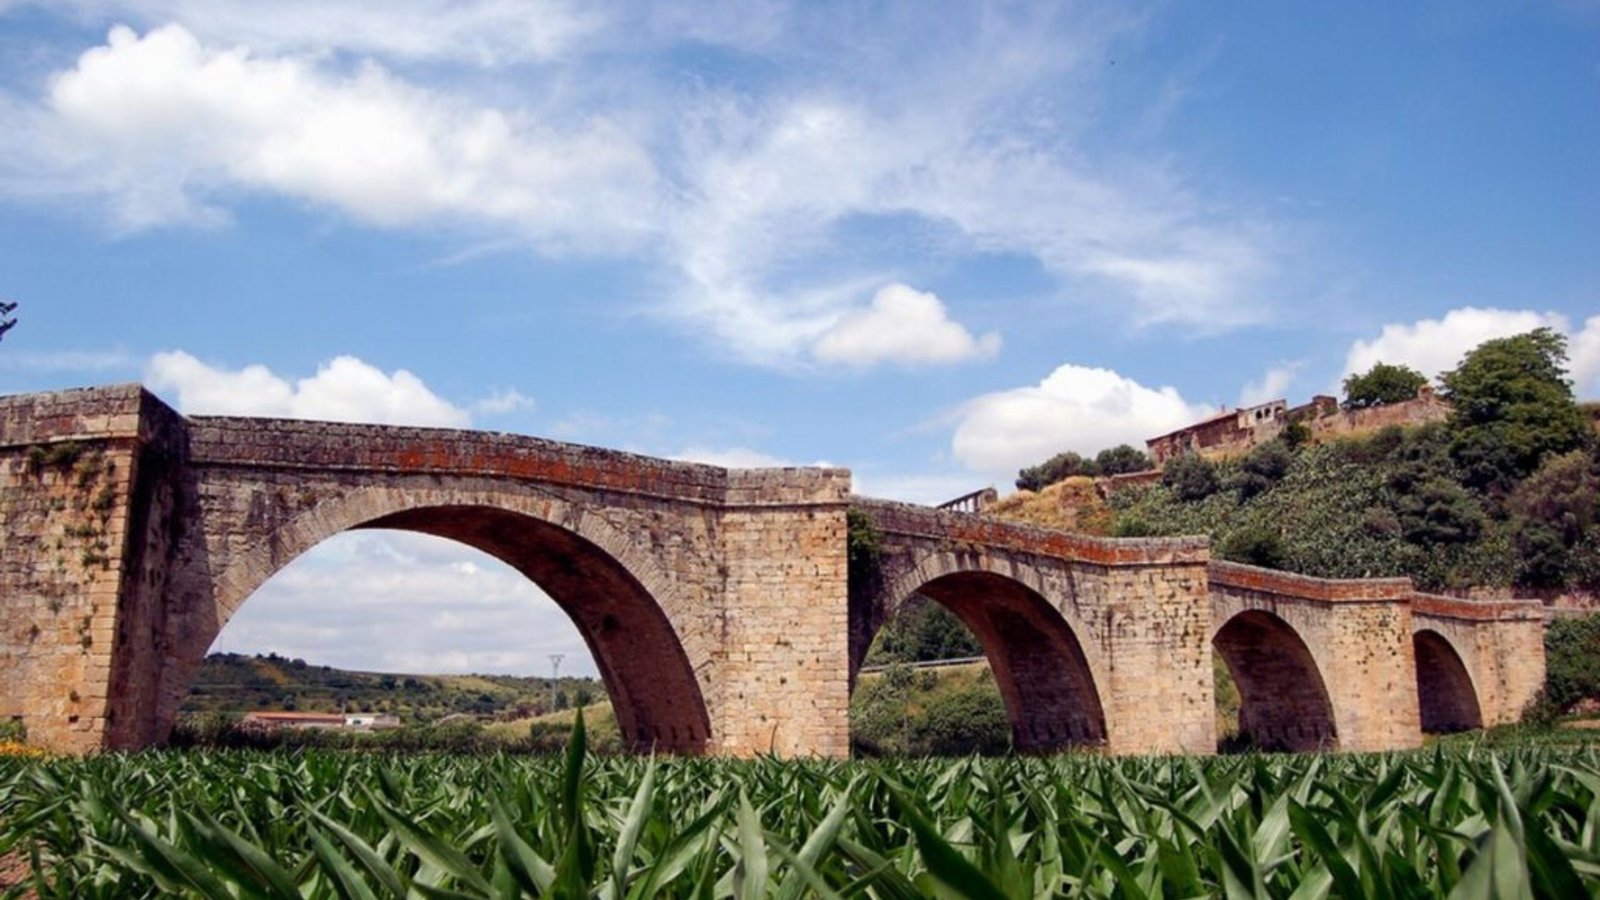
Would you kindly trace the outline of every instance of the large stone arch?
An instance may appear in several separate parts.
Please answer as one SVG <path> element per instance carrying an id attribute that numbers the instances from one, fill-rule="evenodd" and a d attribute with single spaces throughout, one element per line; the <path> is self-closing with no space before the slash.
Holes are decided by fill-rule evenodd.
<path id="1" fill-rule="evenodd" d="M 1418 629 L 1413 635 L 1419 709 L 1423 733 L 1445 733 L 1482 728 L 1484 723 L 1477 690 L 1462 655 L 1445 635 L 1432 629 Z"/>
<path id="2" fill-rule="evenodd" d="M 455 540 L 497 557 L 533 580 L 572 618 L 601 671 L 625 741 L 636 749 L 691 753 L 704 752 L 712 738 L 709 714 L 698 671 L 710 654 L 683 621 L 686 611 L 673 584 L 631 538 L 609 523 L 600 512 L 552 493 L 503 490 L 488 480 L 440 486 L 435 480 L 401 478 L 339 490 L 266 532 L 241 553 L 222 555 L 228 560 L 213 572 L 211 606 L 189 622 L 174 682 L 165 691 L 170 708 L 163 710 L 168 725 L 206 649 L 249 595 L 289 562 L 337 533 L 368 528 L 407 530 Z"/>
<path id="3" fill-rule="evenodd" d="M 944 606 L 959 617 L 980 642 L 1006 706 L 1016 749 L 1026 752 L 1040 752 L 1072 746 L 1104 746 L 1107 742 L 1107 725 L 1094 660 L 1079 637 L 1084 623 L 1074 623 L 1050 597 L 1046 576 L 1039 567 L 1012 565 L 981 553 L 931 552 L 882 588 L 863 635 L 852 642 L 851 683 L 877 630 L 914 594 L 920 594 Z"/>
<path id="4" fill-rule="evenodd" d="M 1339 742 L 1334 709 L 1322 671 L 1310 647 L 1292 625 L 1274 613 L 1259 609 L 1243 609 L 1217 625 L 1212 640 L 1214 651 L 1222 657 L 1241 695 L 1240 730 L 1259 749 L 1296 751 L 1338 748 Z"/>

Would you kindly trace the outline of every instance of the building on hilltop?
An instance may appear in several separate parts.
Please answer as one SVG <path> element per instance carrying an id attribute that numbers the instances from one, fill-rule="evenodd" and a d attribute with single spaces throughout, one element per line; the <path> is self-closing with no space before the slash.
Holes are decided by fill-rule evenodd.
<path id="1" fill-rule="evenodd" d="M 1290 408 L 1283 399 L 1235 410 L 1226 410 L 1194 424 L 1147 441 L 1148 453 L 1159 468 L 1177 456 L 1192 453 L 1214 459 L 1241 455 L 1279 436 L 1290 423 L 1297 422 L 1307 426 L 1313 441 L 1372 432 L 1390 426 L 1412 426 L 1445 420 L 1450 415 L 1450 405 L 1426 384 L 1412 400 L 1360 409 L 1343 409 L 1335 397 L 1317 394 L 1309 402 Z"/>
<path id="2" fill-rule="evenodd" d="M 1164 466 L 1167 461 L 1187 453 L 1194 453 L 1208 457 L 1230 456 L 1242 453 L 1277 436 L 1286 424 L 1289 410 L 1285 400 L 1279 399 L 1263 404 L 1235 410 L 1225 410 L 1204 420 L 1173 432 L 1150 439 L 1146 442 L 1149 455 L 1158 467 Z"/>

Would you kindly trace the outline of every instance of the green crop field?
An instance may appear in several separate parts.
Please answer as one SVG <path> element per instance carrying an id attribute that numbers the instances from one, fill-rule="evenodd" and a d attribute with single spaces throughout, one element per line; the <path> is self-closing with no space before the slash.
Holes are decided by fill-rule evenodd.
<path id="1" fill-rule="evenodd" d="M 8 892 L 79 898 L 156 896 L 385 898 L 390 897 L 1024 897 L 1585 897 L 1600 894 L 1600 756 L 1591 747 L 1550 745 L 1494 749 L 1465 744 L 1400 754 L 1117 759 L 1089 756 L 872 762 L 585 758 L 577 745 L 564 757 L 208 752 L 59 759 L 0 758 L 0 855 L 33 875 Z"/>

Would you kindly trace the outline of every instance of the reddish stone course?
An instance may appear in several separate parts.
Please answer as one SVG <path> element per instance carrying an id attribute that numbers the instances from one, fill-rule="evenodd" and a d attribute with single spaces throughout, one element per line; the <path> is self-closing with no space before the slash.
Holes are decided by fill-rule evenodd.
<path id="1" fill-rule="evenodd" d="M 1473 621 L 1495 621 L 1520 620 L 1543 621 L 1545 617 L 1544 604 L 1537 600 L 1473 600 L 1416 592 L 1409 597 L 1414 614 Z"/>
<path id="2" fill-rule="evenodd" d="M 856 496 L 851 498 L 851 505 L 869 516 L 879 531 L 889 534 L 933 539 L 1109 566 L 1196 563 L 1209 559 L 1209 539 L 1201 537 L 1108 539 L 1069 533 L 1007 520 L 947 511 L 903 503 Z"/>
<path id="3" fill-rule="evenodd" d="M 1208 565 L 1208 577 L 1214 586 L 1261 592 L 1285 597 L 1328 602 L 1392 602 L 1406 599 L 1412 592 L 1412 584 L 1408 578 L 1339 579 L 1324 579 L 1213 559 Z"/>

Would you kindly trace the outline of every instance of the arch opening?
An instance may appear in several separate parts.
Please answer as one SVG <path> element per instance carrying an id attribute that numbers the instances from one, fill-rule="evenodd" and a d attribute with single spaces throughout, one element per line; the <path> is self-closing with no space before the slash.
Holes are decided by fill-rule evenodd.
<path id="1" fill-rule="evenodd" d="M 1461 657 L 1443 635 L 1431 630 L 1422 630 L 1413 634 L 1413 641 L 1421 722 L 1423 733 L 1439 734 L 1483 728 L 1481 708 L 1469 674 Z"/>
<path id="2" fill-rule="evenodd" d="M 1263 750 L 1302 751 L 1338 748 L 1338 738 L 1332 706 L 1323 680 L 1309 648 L 1289 624 L 1274 614 L 1252 609 L 1229 618 L 1213 639 L 1213 648 L 1222 659 L 1239 695 L 1239 734 L 1245 746 Z"/>
<path id="3" fill-rule="evenodd" d="M 534 583 L 565 613 L 588 648 L 612 704 L 623 746 L 631 750 L 691 754 L 704 753 L 712 741 L 709 713 L 685 649 L 665 611 L 650 592 L 622 561 L 577 532 L 521 512 L 493 507 L 436 505 L 405 509 L 355 523 L 339 533 L 386 530 L 424 534 L 457 542 L 494 557 Z M 288 547 L 270 572 L 253 573 L 242 607 L 266 579 L 310 547 Z M 190 674 L 231 613 L 225 598 L 217 621 L 203 641 L 196 641 Z"/>
<path id="4" fill-rule="evenodd" d="M 1040 753 L 1077 747 L 1092 748 L 1104 746 L 1107 735 L 1103 710 L 1091 670 L 1073 629 L 1042 596 L 1011 578 L 982 570 L 946 574 L 918 586 L 908 598 L 895 597 L 895 610 L 906 607 L 917 595 L 953 614 L 977 642 L 999 694 L 1011 735 L 1011 745 L 1017 752 Z M 853 654 L 852 671 L 859 667 L 866 655 L 865 645 Z M 867 637 L 868 644 L 879 630 L 876 626 Z"/>

